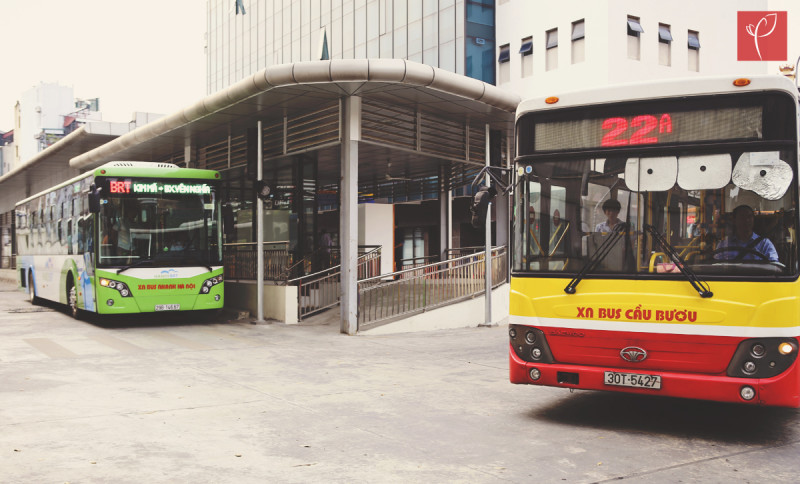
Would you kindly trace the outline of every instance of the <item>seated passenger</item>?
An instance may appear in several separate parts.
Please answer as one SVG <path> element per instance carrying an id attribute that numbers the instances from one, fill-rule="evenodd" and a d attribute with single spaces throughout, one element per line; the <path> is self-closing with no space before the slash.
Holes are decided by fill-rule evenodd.
<path id="1" fill-rule="evenodd" d="M 596 225 L 595 232 L 612 232 L 613 230 L 621 221 L 618 217 L 621 207 L 620 202 L 614 199 L 608 199 L 602 204 L 602 209 L 607 218 L 607 220 Z"/>
<path id="2" fill-rule="evenodd" d="M 734 229 L 733 233 L 720 242 L 717 248 L 718 253 L 713 257 L 723 260 L 767 260 L 778 263 L 778 255 L 775 247 L 769 239 L 758 235 L 753 232 L 755 218 L 753 209 L 747 205 L 741 205 L 732 210 Z M 763 254 L 764 258 L 760 257 L 751 251 Z M 729 250 L 719 250 L 729 248 Z"/>

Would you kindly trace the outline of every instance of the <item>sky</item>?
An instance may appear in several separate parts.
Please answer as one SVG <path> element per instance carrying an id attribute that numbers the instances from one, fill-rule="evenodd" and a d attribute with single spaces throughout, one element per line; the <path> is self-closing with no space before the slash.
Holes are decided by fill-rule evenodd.
<path id="1" fill-rule="evenodd" d="M 204 39 L 206 28 L 206 0 L 0 0 L 0 98 L 0 131 L 13 130 L 14 106 L 23 93 L 41 82 L 72 86 L 75 98 L 99 98 L 104 121 L 130 122 L 134 111 L 170 114 L 189 105 L 205 96 L 206 82 Z"/>

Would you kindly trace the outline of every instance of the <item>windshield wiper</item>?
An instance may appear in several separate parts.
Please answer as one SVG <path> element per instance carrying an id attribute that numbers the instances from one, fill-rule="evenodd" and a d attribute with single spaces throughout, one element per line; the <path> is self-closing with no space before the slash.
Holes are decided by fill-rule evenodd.
<path id="1" fill-rule="evenodd" d="M 153 259 L 149 258 L 147 259 L 143 259 L 122 268 L 118 269 L 116 273 L 119 274 L 129 269 L 142 266 L 146 264 L 151 264 L 153 263 Z"/>
<path id="2" fill-rule="evenodd" d="M 646 224 L 643 227 L 646 232 L 650 233 L 656 243 L 661 246 L 672 262 L 687 279 L 702 298 L 708 298 L 713 297 L 713 293 L 707 283 L 703 281 L 687 266 L 674 248 L 669 243 L 662 234 L 658 232 L 654 226 Z"/>
<path id="3" fill-rule="evenodd" d="M 575 294 L 577 285 L 589 271 L 593 270 L 597 264 L 603 260 L 611 251 L 616 244 L 622 237 L 625 230 L 627 230 L 627 223 L 621 222 L 615 226 L 610 235 L 597 249 L 588 261 L 584 265 L 576 276 L 563 290 L 568 294 Z"/>

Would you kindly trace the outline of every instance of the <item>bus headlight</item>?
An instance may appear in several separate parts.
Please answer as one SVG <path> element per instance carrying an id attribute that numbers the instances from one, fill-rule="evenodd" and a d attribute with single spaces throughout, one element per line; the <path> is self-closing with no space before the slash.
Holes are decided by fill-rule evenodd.
<path id="1" fill-rule="evenodd" d="M 747 378 L 771 378 L 789 369 L 796 359 L 798 346 L 797 341 L 789 338 L 766 337 L 746 339 L 740 342 L 728 366 L 727 375 L 732 377 Z"/>
<path id="2" fill-rule="evenodd" d="M 121 297 L 133 297 L 129 289 L 125 283 L 105 278 L 100 278 L 99 281 L 100 286 L 109 288 L 118 291 Z"/>
<path id="3" fill-rule="evenodd" d="M 223 282 L 223 275 L 221 274 L 207 279 L 201 284 L 200 289 L 200 294 L 208 294 L 211 288 Z"/>

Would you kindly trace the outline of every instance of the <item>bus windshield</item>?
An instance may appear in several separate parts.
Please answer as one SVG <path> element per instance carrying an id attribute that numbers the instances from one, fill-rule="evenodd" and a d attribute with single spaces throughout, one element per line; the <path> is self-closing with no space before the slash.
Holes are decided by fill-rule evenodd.
<path id="1" fill-rule="evenodd" d="M 222 259 L 220 237 L 220 211 L 217 187 L 202 180 L 169 180 L 165 182 L 155 180 L 127 178 L 123 181 L 110 180 L 104 183 L 98 180 L 98 185 L 105 187 L 99 218 L 99 248 L 98 267 L 121 266 L 209 266 L 220 265 Z"/>
<path id="2" fill-rule="evenodd" d="M 638 274 L 651 274 L 657 277 L 682 277 L 683 265 L 699 276 L 791 276 L 797 274 L 797 152 L 792 148 L 772 150 L 713 150 L 694 151 L 685 148 L 656 154 L 642 152 L 595 158 L 563 156 L 550 160 L 545 156 L 517 163 L 518 183 L 515 193 L 513 225 L 514 241 L 513 267 L 515 271 L 577 273 L 591 266 L 589 273 L 616 274 L 622 277 Z"/>

